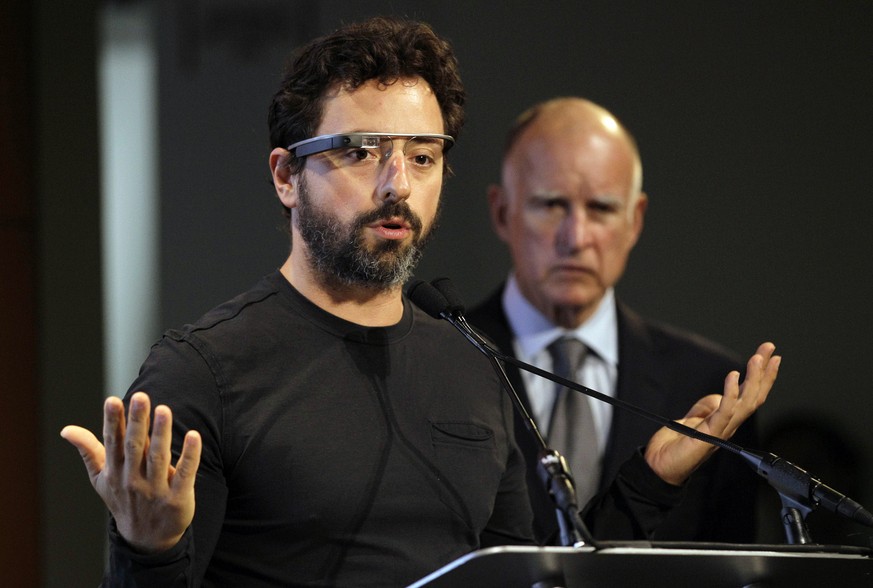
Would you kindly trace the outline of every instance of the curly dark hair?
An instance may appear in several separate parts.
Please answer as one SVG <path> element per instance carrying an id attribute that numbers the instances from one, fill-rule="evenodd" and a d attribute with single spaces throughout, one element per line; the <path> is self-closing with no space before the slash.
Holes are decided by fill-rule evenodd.
<path id="1" fill-rule="evenodd" d="M 338 86 L 352 91 L 372 79 L 388 85 L 402 78 L 422 77 L 433 90 L 442 113 L 446 133 L 457 138 L 464 121 L 465 91 L 459 75 L 457 60 L 449 43 L 437 35 L 428 24 L 396 17 L 376 17 L 345 26 L 328 35 L 315 39 L 296 51 L 287 65 L 280 87 L 272 99 L 268 117 L 271 148 L 282 147 L 313 136 L 322 118 L 325 93 Z M 289 162 L 292 173 L 298 173 L 302 168 L 305 158 L 296 159 L 292 155 Z"/>

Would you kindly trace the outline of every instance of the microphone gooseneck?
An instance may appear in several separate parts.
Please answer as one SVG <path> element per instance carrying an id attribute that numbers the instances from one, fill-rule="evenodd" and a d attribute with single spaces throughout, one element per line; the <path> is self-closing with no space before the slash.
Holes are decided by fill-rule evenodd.
<path id="1" fill-rule="evenodd" d="M 448 278 L 438 278 L 429 284 L 422 281 L 415 283 L 407 292 L 410 299 L 433 317 L 447 320 L 489 359 L 512 397 L 517 409 L 543 449 L 550 451 L 505 373 L 501 362 L 508 363 L 529 372 L 657 423 L 679 433 L 724 449 L 741 457 L 780 494 L 784 506 L 783 514 L 790 541 L 795 531 L 789 530 L 785 511 L 798 510 L 804 518 L 813 509 L 820 506 L 840 516 L 869 527 L 873 527 L 873 515 L 858 503 L 826 485 L 799 467 L 771 453 L 761 453 L 745 449 L 736 444 L 702 432 L 619 399 L 603 394 L 503 353 L 493 346 L 465 320 L 463 300 Z M 544 455 L 539 466 L 541 473 L 553 465 L 554 459 Z M 808 535 L 800 538 L 800 542 L 809 542 Z"/>
<path id="2" fill-rule="evenodd" d="M 454 325 L 484 354 L 577 391 L 611 405 L 616 406 L 687 436 L 727 450 L 737 454 L 742 453 L 742 448 L 734 443 L 703 433 L 685 425 L 651 412 L 618 398 L 612 397 L 517 359 L 513 356 L 505 354 L 493 346 L 467 322 L 463 315 L 463 306 L 457 293 L 448 278 L 439 278 L 430 285 L 425 282 L 418 282 L 411 287 L 408 292 L 410 299 L 435 318 L 442 318 Z M 443 294 L 443 290 L 449 291 L 455 302 L 450 305 L 448 298 Z"/>
<path id="3" fill-rule="evenodd" d="M 513 386 L 498 358 L 499 353 L 490 346 L 485 339 L 468 324 L 463 316 L 464 306 L 459 295 L 447 277 L 429 283 L 421 281 L 415 283 L 407 290 L 407 296 L 432 317 L 446 320 L 486 356 L 500 379 L 504 389 L 509 395 L 517 412 L 539 447 L 538 458 L 538 470 L 539 476 L 556 506 L 562 544 L 566 546 L 581 546 L 587 544 L 595 548 L 599 547 L 581 517 L 573 478 L 566 461 L 562 455 L 548 446 Z"/>

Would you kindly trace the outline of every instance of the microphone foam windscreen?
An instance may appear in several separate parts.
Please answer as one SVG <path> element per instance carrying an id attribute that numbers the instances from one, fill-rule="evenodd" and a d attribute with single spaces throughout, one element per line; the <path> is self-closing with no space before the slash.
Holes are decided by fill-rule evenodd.
<path id="1" fill-rule="evenodd" d="M 423 281 L 417 281 L 410 286 L 407 291 L 407 295 L 413 303 L 435 318 L 442 318 L 441 314 L 447 309 L 449 305 L 445 297 L 435 287 L 428 283 Z"/>
<path id="2" fill-rule="evenodd" d="M 450 312 L 463 314 L 465 311 L 463 300 L 459 292 L 449 278 L 445 277 L 441 277 L 431 281 L 431 285 L 439 291 L 445 298 L 448 308 Z"/>

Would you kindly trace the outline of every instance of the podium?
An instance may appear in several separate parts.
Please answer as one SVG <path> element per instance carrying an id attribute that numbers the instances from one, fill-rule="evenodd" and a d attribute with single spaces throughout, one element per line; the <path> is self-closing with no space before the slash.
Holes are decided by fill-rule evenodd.
<path id="1" fill-rule="evenodd" d="M 592 547 L 552 547 L 506 546 L 483 549 L 460 558 L 413 584 L 408 588 L 557 588 L 621 587 L 672 588 L 679 586 L 705 586 L 709 588 L 762 588 L 838 586 L 842 588 L 870 588 L 873 584 L 873 550 L 861 547 L 810 545 L 746 545 L 703 543 L 674 543 L 623 542 L 603 544 L 596 552 Z"/>

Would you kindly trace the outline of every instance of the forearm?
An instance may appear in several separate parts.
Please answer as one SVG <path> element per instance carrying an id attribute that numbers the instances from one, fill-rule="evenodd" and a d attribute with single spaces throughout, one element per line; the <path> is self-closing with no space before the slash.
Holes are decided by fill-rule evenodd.
<path id="1" fill-rule="evenodd" d="M 594 537 L 603 540 L 651 540 L 658 526 L 676 505 L 680 503 L 684 495 L 684 487 L 670 485 L 658 477 L 647 464 L 639 450 L 629 460 L 624 463 L 610 486 L 587 505 L 583 513 L 585 521 Z"/>
<path id="2" fill-rule="evenodd" d="M 132 391 L 143 390 L 151 396 L 153 407 L 164 403 L 173 412 L 172 459 L 174 463 L 178 460 L 185 435 L 190 430 L 198 431 L 203 441 L 202 457 L 194 485 L 195 502 L 196 506 L 193 520 L 180 541 L 174 546 L 153 556 L 147 556 L 134 550 L 122 537 L 113 523 L 110 529 L 111 547 L 110 572 L 114 582 L 116 575 L 121 581 L 131 577 L 150 579 L 146 582 L 108 584 L 112 586 L 163 586 L 163 581 L 169 586 L 199 586 L 217 543 L 226 506 L 227 490 L 220 453 L 221 433 L 218 424 L 221 412 L 218 392 L 212 370 L 192 347 L 184 343 L 165 340 L 154 347 L 125 399 L 129 401 Z"/>

